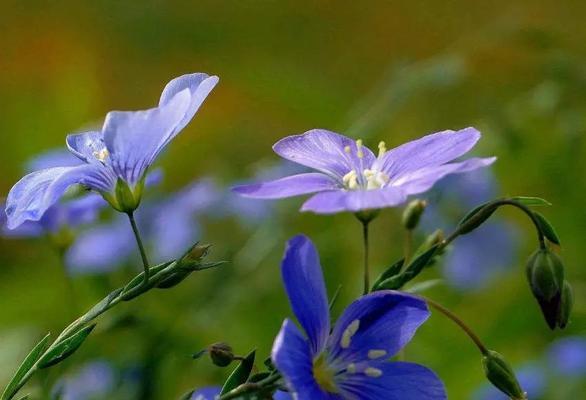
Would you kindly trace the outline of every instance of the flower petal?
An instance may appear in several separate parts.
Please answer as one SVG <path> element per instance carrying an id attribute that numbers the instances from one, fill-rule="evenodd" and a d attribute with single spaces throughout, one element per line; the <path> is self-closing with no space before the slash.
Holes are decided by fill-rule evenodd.
<path id="1" fill-rule="evenodd" d="M 345 398 L 355 398 L 363 400 L 444 400 L 448 398 L 443 384 L 436 374 L 427 368 L 417 364 L 402 362 L 384 362 L 376 367 L 382 374 L 377 377 L 372 377 L 365 374 L 345 374 L 341 383 L 340 381 L 341 390 L 346 394 Z"/>
<path id="2" fill-rule="evenodd" d="M 367 190 L 342 190 L 328 191 L 315 194 L 303 204 L 301 211 L 310 211 L 320 214 L 331 214 L 344 211 L 353 212 L 397 206 L 406 201 L 406 195 L 401 188 L 388 187 L 390 188 Z"/>
<path id="3" fill-rule="evenodd" d="M 6 212 L 8 219 L 7 224 L 8 228 L 13 229 L 28 220 L 37 221 L 41 218 L 48 208 L 55 204 L 70 186 L 77 183 L 82 184 L 97 190 L 107 191 L 112 188 L 113 182 L 111 178 L 100 164 L 83 164 L 75 167 L 56 167 L 34 172 L 25 176 L 13 186 L 6 201 Z"/>
<path id="4" fill-rule="evenodd" d="M 107 155 L 103 134 L 99 131 L 89 131 L 84 133 L 71 134 L 66 137 L 66 143 L 69 150 L 77 157 L 83 161 L 90 163 L 99 161 L 99 158 Z M 107 161 L 105 157 L 103 161 Z"/>
<path id="5" fill-rule="evenodd" d="M 281 329 L 274 342 L 271 355 L 272 361 L 277 368 L 283 375 L 291 391 L 295 393 L 294 398 L 299 399 L 326 400 L 333 397 L 321 390 L 313 376 L 313 360 L 309 344 L 292 321 L 286 319 L 283 324 Z"/>
<path id="6" fill-rule="evenodd" d="M 430 314 L 424 301 L 416 297 L 395 291 L 380 291 L 362 297 L 352 303 L 344 312 L 337 322 L 328 343 L 328 347 L 331 358 L 337 362 L 358 362 L 371 359 L 382 361 L 391 357 L 409 342 L 420 325 L 426 321 Z M 379 357 L 368 356 L 370 351 L 378 351 Z M 355 330 L 350 336 L 347 330 L 353 323 Z"/>
<path id="7" fill-rule="evenodd" d="M 372 152 L 367 147 L 362 147 L 363 159 L 358 158 L 357 153 L 357 146 L 355 141 L 347 137 L 330 131 L 318 129 L 314 129 L 306 132 L 304 134 L 285 137 L 279 141 L 273 146 L 273 150 L 282 157 L 293 162 L 315 169 L 341 181 L 344 175 L 353 170 L 361 171 L 366 168 L 369 168 L 375 158 Z M 351 151 L 347 154 L 344 149 L 348 145 Z"/>
<path id="8" fill-rule="evenodd" d="M 162 106 L 144 111 L 128 112 L 115 111 L 108 113 L 103 128 L 104 140 L 110 155 L 112 166 L 117 175 L 132 185 L 136 184 L 143 176 L 146 170 L 153 162 L 163 148 L 176 135 L 176 128 L 185 114 L 190 104 L 191 98 L 189 90 L 185 89 L 177 94 Z"/>
<path id="9" fill-rule="evenodd" d="M 174 132 L 176 133 L 183 129 L 193 117 L 209 94 L 220 80 L 217 76 L 210 76 L 204 73 L 192 73 L 183 75 L 172 80 L 166 85 L 161 95 L 159 106 L 163 106 L 170 102 L 175 95 L 185 89 L 189 89 L 191 96 L 191 101 L 182 119 L 177 125 Z"/>
<path id="10" fill-rule="evenodd" d="M 448 130 L 428 135 L 421 138 L 404 144 L 388 151 L 381 160 L 377 160 L 377 169 L 384 171 L 392 180 L 395 176 L 404 174 L 424 168 L 432 166 L 438 166 L 453 160 L 468 152 L 476 143 L 480 139 L 481 133 L 474 128 L 469 127 L 464 129 L 456 131 Z"/>
<path id="11" fill-rule="evenodd" d="M 221 388 L 218 386 L 212 386 L 208 387 L 205 387 L 197 390 L 191 395 L 190 400 L 214 400 L 219 396 L 221 392 Z"/>
<path id="12" fill-rule="evenodd" d="M 65 149 L 61 149 L 52 150 L 45 152 L 31 159 L 27 164 L 27 172 L 32 172 L 44 169 L 56 167 L 63 167 L 80 165 L 81 161 Z"/>
<path id="13" fill-rule="evenodd" d="M 472 158 L 462 162 L 450 163 L 439 166 L 435 166 L 424 168 L 399 176 L 390 183 L 390 187 L 399 187 L 408 195 L 418 194 L 427 191 L 439 180 L 450 174 L 466 172 L 491 165 L 496 160 L 495 156 L 490 158 Z"/>
<path id="14" fill-rule="evenodd" d="M 274 199 L 290 197 L 322 191 L 335 189 L 337 184 L 329 177 L 321 173 L 303 173 L 267 182 L 244 185 L 237 186 L 231 189 L 235 192 L 246 197 L 268 199 Z"/>
<path id="15" fill-rule="evenodd" d="M 288 241 L 281 269 L 283 282 L 293 311 L 308 337 L 310 344 L 312 355 L 318 354 L 324 348 L 330 329 L 330 317 L 325 284 L 319 260 L 319 256 L 311 240 L 305 236 L 298 235 Z"/>

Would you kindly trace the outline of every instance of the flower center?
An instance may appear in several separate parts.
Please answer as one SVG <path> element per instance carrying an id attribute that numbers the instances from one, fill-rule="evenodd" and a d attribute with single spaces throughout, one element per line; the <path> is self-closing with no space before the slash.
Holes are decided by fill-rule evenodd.
<path id="1" fill-rule="evenodd" d="M 329 366 L 323 352 L 314 360 L 313 365 L 313 374 L 314 378 L 320 387 L 327 392 L 331 393 L 335 393 L 339 392 L 334 379 L 336 373 Z"/>
<path id="2" fill-rule="evenodd" d="M 358 171 L 354 169 L 347 173 L 343 178 L 343 184 L 346 189 L 351 190 L 369 190 L 383 188 L 390 180 L 387 174 L 374 168 L 365 168 L 362 164 L 362 160 L 364 156 L 364 152 L 362 148 L 362 140 L 356 140 L 356 154 L 360 162 L 360 167 Z M 379 151 L 378 156 L 379 160 L 386 152 L 386 147 L 385 142 L 381 141 L 378 146 Z M 344 150 L 347 154 L 351 154 L 351 150 L 350 146 L 345 146 Z"/>

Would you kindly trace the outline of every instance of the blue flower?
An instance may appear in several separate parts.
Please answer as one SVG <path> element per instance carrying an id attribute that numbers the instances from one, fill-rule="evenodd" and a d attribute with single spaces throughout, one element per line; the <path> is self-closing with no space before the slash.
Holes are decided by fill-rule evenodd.
<path id="1" fill-rule="evenodd" d="M 472 290 L 482 288 L 500 273 L 515 263 L 518 244 L 515 226 L 497 216 L 493 218 L 478 229 L 466 235 L 460 237 L 444 258 L 444 274 L 448 282 L 458 289 L 465 290 Z M 422 225 L 428 229 L 435 229 L 440 228 L 446 230 L 452 229 L 464 212 L 482 203 L 490 200 L 498 195 L 498 185 L 492 173 L 487 168 L 463 174 L 449 177 L 441 181 L 437 186 L 428 196 L 428 205 L 422 219 Z"/>
<path id="2" fill-rule="evenodd" d="M 7 217 L 5 213 L 0 213 L 0 224 L 3 236 L 10 237 L 36 237 L 48 234 L 54 234 L 59 233 L 62 229 L 71 228 L 84 224 L 92 222 L 98 217 L 99 212 L 106 204 L 102 197 L 94 193 L 89 193 L 59 201 L 49 207 L 38 221 L 34 221 L 30 220 L 26 221 L 14 229 L 7 228 Z M 54 150 L 42 154 L 36 157 L 28 163 L 28 170 L 52 168 L 58 165 L 75 166 L 79 166 L 82 162 L 70 153 L 65 150 Z"/>
<path id="3" fill-rule="evenodd" d="M 298 174 L 267 182 L 234 187 L 234 191 L 244 196 L 255 198 L 274 199 L 309 194 L 315 194 L 302 205 L 302 211 L 311 211 L 322 214 L 330 214 L 345 211 L 354 212 L 396 206 L 406 201 L 409 196 L 427 191 L 440 179 L 450 174 L 465 172 L 487 166 L 494 162 L 496 158 L 474 158 L 459 162 L 451 162 L 471 150 L 480 138 L 480 132 L 473 128 L 467 128 L 459 131 L 446 131 L 432 134 L 387 151 L 384 141 L 379 144 L 378 156 L 362 144 L 361 140 L 354 141 L 349 138 L 330 131 L 315 129 L 302 134 L 286 137 L 275 144 L 273 150 L 283 158 L 313 169 L 317 172 Z"/>
<path id="4" fill-rule="evenodd" d="M 191 396 L 190 400 L 214 400 L 219 396 L 221 392 L 221 388 L 218 386 L 209 386 L 211 387 L 206 387 L 196 390 Z M 272 398 L 275 400 L 291 400 L 292 396 L 287 393 L 282 391 L 277 391 Z"/>
<path id="5" fill-rule="evenodd" d="M 82 366 L 75 375 L 69 376 L 63 379 L 57 383 L 55 391 L 61 395 L 60 399 L 65 400 L 86 400 L 96 398 L 107 398 L 106 396 L 111 393 L 115 386 L 115 372 L 111 365 L 105 361 L 93 361 Z"/>
<path id="6" fill-rule="evenodd" d="M 516 373 L 518 379 L 521 386 L 526 392 L 529 399 L 534 400 L 542 398 L 545 393 L 547 385 L 547 375 L 545 370 L 538 364 L 529 364 L 519 369 Z M 484 386 L 475 392 L 472 397 L 475 400 L 509 400 L 509 397 L 493 386 L 487 385 L 482 385 Z"/>
<path id="7" fill-rule="evenodd" d="M 330 332 L 330 316 L 325 285 L 317 252 L 311 241 L 306 236 L 297 236 L 289 241 L 282 264 L 282 277 L 291 306 L 306 335 L 305 337 L 293 322 L 286 318 L 273 346 L 271 359 L 284 377 L 291 391 L 300 399 L 361 399 L 366 400 L 395 399 L 410 400 L 447 399 L 442 382 L 432 371 L 420 365 L 402 362 L 390 362 L 389 358 L 394 355 L 410 341 L 418 327 L 430 316 L 425 303 L 416 297 L 393 291 L 381 291 L 361 297 L 348 306 Z"/>
<path id="8" fill-rule="evenodd" d="M 218 77 L 201 74 L 182 75 L 168 83 L 164 89 L 157 107 L 142 111 L 129 112 L 113 111 L 107 114 L 102 130 L 69 135 L 67 141 L 68 149 L 84 163 L 77 165 L 65 165 L 42 169 L 29 174 L 16 183 L 9 193 L 6 204 L 6 213 L 8 217 L 8 228 L 13 229 L 28 220 L 36 221 L 42 218 L 47 209 L 57 202 L 69 187 L 74 184 L 80 184 L 99 193 L 117 210 L 123 212 L 132 212 L 139 204 L 147 171 L 161 151 L 189 122 L 218 81 Z"/>
<path id="9" fill-rule="evenodd" d="M 564 338 L 558 340 L 551 345 L 548 351 L 548 364 L 553 371 L 558 374 L 569 377 L 586 377 L 586 337 L 582 336 L 572 336 Z"/>

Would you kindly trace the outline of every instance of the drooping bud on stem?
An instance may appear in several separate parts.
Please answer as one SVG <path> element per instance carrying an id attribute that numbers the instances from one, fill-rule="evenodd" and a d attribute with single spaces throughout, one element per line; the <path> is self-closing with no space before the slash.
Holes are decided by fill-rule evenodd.
<path id="1" fill-rule="evenodd" d="M 557 321 L 560 328 L 564 329 L 569 321 L 569 319 L 573 305 L 574 300 L 573 293 L 571 286 L 568 281 L 564 281 L 562 289 L 561 302 Z"/>
<path id="2" fill-rule="evenodd" d="M 408 230 L 412 230 L 416 228 L 425 209 L 427 202 L 423 200 L 419 199 L 415 199 L 408 204 L 404 210 L 402 217 L 402 225 Z"/>
<path id="3" fill-rule="evenodd" d="M 513 400 L 526 400 L 527 398 L 520 385 L 512 369 L 501 355 L 495 351 L 489 350 L 483 355 L 482 362 L 486 377 L 493 385 L 508 396 Z"/>
<path id="4" fill-rule="evenodd" d="M 555 329 L 558 325 L 562 327 L 560 323 L 560 316 L 562 300 L 562 290 L 564 286 L 564 269 L 563 264 L 559 256 L 546 248 L 542 248 L 533 253 L 528 262 L 526 270 L 527 278 L 531 289 L 534 296 L 537 300 L 547 323 L 551 329 Z M 565 296 L 571 298 L 571 293 Z"/>
<path id="5" fill-rule="evenodd" d="M 211 344 L 208 350 L 210 357 L 212 361 L 216 366 L 223 367 L 230 365 L 232 361 L 236 358 L 234 354 L 231 346 L 227 344 L 222 342 Z"/>

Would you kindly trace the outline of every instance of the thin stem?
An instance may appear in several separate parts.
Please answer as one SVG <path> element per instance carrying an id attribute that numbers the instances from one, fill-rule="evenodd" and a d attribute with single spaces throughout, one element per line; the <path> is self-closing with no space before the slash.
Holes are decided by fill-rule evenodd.
<path id="1" fill-rule="evenodd" d="M 281 375 L 278 373 L 274 373 L 274 374 L 258 382 L 251 382 L 245 383 L 241 385 L 229 392 L 219 397 L 219 400 L 226 400 L 235 399 L 240 397 L 244 394 L 252 392 L 257 392 L 264 389 L 269 389 L 275 385 L 281 378 Z"/>
<path id="2" fill-rule="evenodd" d="M 455 323 L 465 332 L 478 348 L 483 355 L 487 354 L 488 350 L 487 348 L 476 334 L 472 330 L 469 326 L 464 323 L 460 318 L 451 311 L 445 307 L 435 301 L 420 295 L 418 296 L 427 303 L 427 304 L 446 316 Z"/>
<path id="3" fill-rule="evenodd" d="M 364 256 L 363 260 L 364 270 L 364 288 L 363 292 L 365 295 L 369 293 L 370 289 L 370 281 L 369 258 L 369 221 L 362 220 L 363 234 Z"/>
<path id="4" fill-rule="evenodd" d="M 134 216 L 133 212 L 130 212 L 127 214 L 133 231 L 142 260 L 144 269 L 144 285 L 148 284 L 150 276 L 149 262 L 146 253 L 136 222 Z"/>

